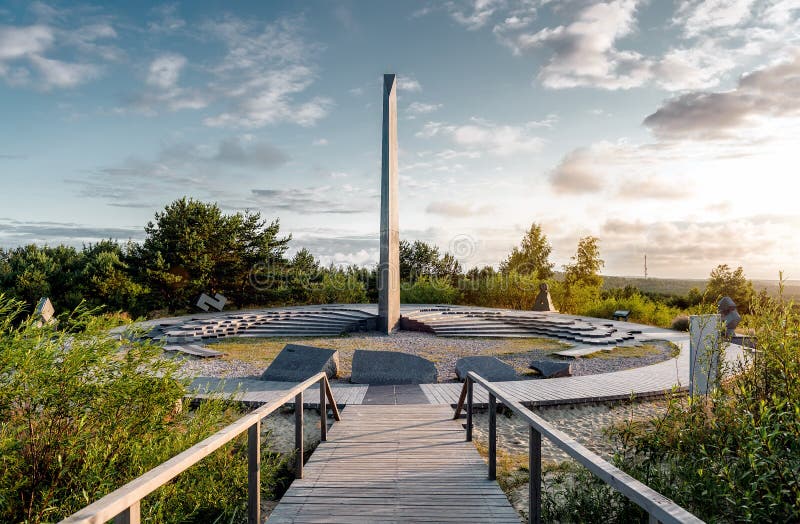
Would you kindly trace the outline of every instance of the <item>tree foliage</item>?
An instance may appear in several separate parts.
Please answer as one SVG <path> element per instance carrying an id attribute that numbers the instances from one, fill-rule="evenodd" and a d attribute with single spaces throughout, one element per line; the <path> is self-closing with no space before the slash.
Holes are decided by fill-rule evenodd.
<path id="1" fill-rule="evenodd" d="M 752 284 L 745 276 L 741 265 L 734 270 L 730 268 L 727 264 L 721 264 L 712 270 L 705 291 L 705 298 L 707 302 L 716 303 L 723 297 L 728 296 L 744 311 L 748 310 L 755 294 Z"/>
<path id="2" fill-rule="evenodd" d="M 402 240 L 399 247 L 400 255 L 400 277 L 402 281 L 413 283 L 421 277 L 434 278 L 445 278 L 455 282 L 462 271 L 461 265 L 455 257 L 449 253 L 441 254 L 438 247 L 421 241 L 410 242 Z"/>
<path id="3" fill-rule="evenodd" d="M 533 223 L 523 238 L 520 246 L 514 248 L 507 258 L 500 265 L 500 271 L 504 273 L 514 272 L 524 275 L 531 275 L 540 280 L 552 278 L 554 265 L 549 260 L 552 248 L 541 228 L 541 224 Z"/>

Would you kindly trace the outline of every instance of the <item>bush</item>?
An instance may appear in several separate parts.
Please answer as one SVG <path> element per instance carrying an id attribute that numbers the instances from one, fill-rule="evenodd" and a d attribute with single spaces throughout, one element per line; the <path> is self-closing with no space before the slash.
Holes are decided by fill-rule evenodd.
<path id="1" fill-rule="evenodd" d="M 578 314 L 594 317 L 611 319 L 615 311 L 620 310 L 630 311 L 629 321 L 653 325 L 665 328 L 671 326 L 673 319 L 682 312 L 677 309 L 655 301 L 638 293 L 635 293 L 628 297 L 608 297 L 587 305 L 584 309 L 577 311 Z"/>
<path id="2" fill-rule="evenodd" d="M 686 315 L 677 315 L 673 320 L 670 327 L 673 330 L 678 331 L 685 332 L 689 330 L 689 317 Z"/>
<path id="3" fill-rule="evenodd" d="M 800 319 L 793 306 L 778 299 L 759 306 L 751 321 L 758 341 L 757 353 L 746 355 L 745 362 L 733 367 L 715 391 L 709 395 L 683 399 L 671 398 L 665 414 L 646 425 L 628 424 L 616 432 L 619 451 L 616 457 L 618 465 L 643 482 L 709 522 L 800 522 L 800 394 Z"/>
<path id="4" fill-rule="evenodd" d="M 405 283 L 401 286 L 400 299 L 402 303 L 415 304 L 434 304 L 438 303 L 447 304 L 455 303 L 459 291 L 451 285 L 448 279 L 444 278 L 433 278 L 424 276 L 420 278 L 412 284 Z"/>
<path id="5" fill-rule="evenodd" d="M 32 522 L 57 521 L 116 489 L 219 429 L 240 415 L 229 404 L 217 399 L 202 403 L 195 411 L 184 400 L 187 384 L 176 375 L 176 364 L 161 358 L 162 349 L 148 344 L 119 342 L 107 336 L 107 321 L 81 308 L 62 321 L 58 329 L 52 326 L 37 327 L 33 320 L 21 318 L 23 303 L 0 296 L 0 522 Z M 156 522 L 209 522 L 222 515 L 227 519 L 244 515 L 247 487 L 246 436 L 227 445 L 142 501 L 142 520 Z M 262 477 L 266 496 L 278 484 L 282 469 L 279 457 L 264 448 Z"/>

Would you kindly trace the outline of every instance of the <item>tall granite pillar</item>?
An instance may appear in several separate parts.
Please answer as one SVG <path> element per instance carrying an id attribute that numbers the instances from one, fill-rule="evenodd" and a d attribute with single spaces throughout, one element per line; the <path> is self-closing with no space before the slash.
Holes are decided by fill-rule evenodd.
<path id="1" fill-rule="evenodd" d="M 392 332 L 398 325 L 400 313 L 399 250 L 398 201 L 398 184 L 397 101 L 397 79 L 395 74 L 384 74 L 383 104 L 382 153 L 380 231 L 380 260 L 378 269 L 379 311 L 378 329 L 388 334 Z"/>

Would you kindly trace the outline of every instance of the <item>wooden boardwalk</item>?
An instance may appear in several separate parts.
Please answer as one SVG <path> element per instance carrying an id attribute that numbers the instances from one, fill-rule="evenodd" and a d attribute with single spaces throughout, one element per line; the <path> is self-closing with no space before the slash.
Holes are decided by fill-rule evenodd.
<path id="1" fill-rule="evenodd" d="M 487 467 L 471 442 L 465 442 L 465 433 L 460 423 L 452 420 L 453 412 L 448 406 L 414 405 L 349 405 L 342 413 L 342 421 L 334 424 L 328 435 L 328 441 L 320 444 L 306 464 L 303 479 L 295 480 L 269 518 L 270 523 L 346 522 L 351 523 L 381 522 L 475 522 L 520 523 L 520 518 L 495 481 L 487 480 Z"/>

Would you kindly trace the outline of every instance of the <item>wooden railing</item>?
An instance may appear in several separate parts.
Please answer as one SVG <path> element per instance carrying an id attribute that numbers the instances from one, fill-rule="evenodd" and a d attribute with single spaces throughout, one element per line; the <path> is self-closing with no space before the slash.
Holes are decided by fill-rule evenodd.
<path id="1" fill-rule="evenodd" d="M 85 523 L 101 524 L 113 518 L 115 524 L 140 524 L 140 501 L 145 497 L 172 479 L 244 432 L 248 432 L 248 520 L 249 524 L 260 523 L 260 444 L 261 420 L 282 406 L 294 397 L 295 413 L 295 478 L 303 478 L 303 391 L 318 381 L 320 386 L 319 408 L 321 418 L 320 429 L 322 442 L 327 439 L 327 404 L 329 404 L 335 420 L 340 420 L 340 415 L 325 373 L 321 372 L 287 390 L 279 397 L 247 414 L 228 426 L 95 502 L 63 520 L 60 524 Z"/>
<path id="2" fill-rule="evenodd" d="M 648 513 L 650 523 L 702 523 L 703 521 L 665 497 L 606 461 L 548 423 L 508 395 L 501 387 L 486 380 L 474 372 L 468 372 L 455 412 L 454 419 L 458 419 L 466 402 L 466 440 L 471 442 L 473 423 L 473 395 L 474 383 L 478 383 L 487 390 L 489 398 L 489 438 L 488 477 L 493 480 L 496 478 L 496 459 L 497 453 L 496 422 L 497 400 L 501 402 L 515 413 L 529 425 L 529 523 L 541 523 L 541 439 L 543 435 L 574 459 L 610 486 L 644 509 Z"/>

